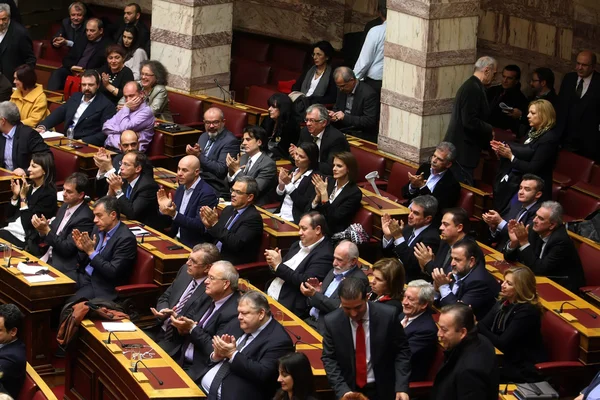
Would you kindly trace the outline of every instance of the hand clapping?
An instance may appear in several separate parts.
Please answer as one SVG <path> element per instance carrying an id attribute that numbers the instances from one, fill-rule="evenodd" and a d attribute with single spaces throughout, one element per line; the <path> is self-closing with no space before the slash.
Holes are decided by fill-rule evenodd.
<path id="1" fill-rule="evenodd" d="M 206 226 L 204 227 L 210 228 L 217 224 L 218 222 L 219 217 L 215 209 L 211 209 L 211 208 L 207 206 L 203 206 L 200 210 L 200 216 L 202 223 Z"/>

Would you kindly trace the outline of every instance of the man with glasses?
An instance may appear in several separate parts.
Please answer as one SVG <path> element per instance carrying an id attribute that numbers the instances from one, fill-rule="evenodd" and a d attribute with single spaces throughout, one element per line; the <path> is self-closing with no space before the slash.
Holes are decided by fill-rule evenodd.
<path id="1" fill-rule="evenodd" d="M 263 221 L 261 215 L 253 204 L 258 192 L 258 185 L 255 179 L 248 176 L 240 176 L 231 188 L 231 205 L 225 207 L 219 216 L 215 209 L 205 206 L 200 209 L 200 217 L 206 229 L 208 241 L 214 242 L 221 254 L 221 258 L 237 265 L 254 262 L 257 260 L 263 233 Z"/>
<path id="2" fill-rule="evenodd" d="M 198 156 L 202 166 L 201 177 L 209 184 L 213 187 L 219 196 L 229 200 L 229 186 L 226 179 L 228 173 L 227 156 L 236 157 L 240 150 L 240 144 L 238 139 L 230 131 L 225 128 L 225 120 L 223 111 L 215 107 L 211 107 L 204 114 L 204 122 L 206 131 L 201 135 L 196 144 L 186 146 L 186 154 Z"/>

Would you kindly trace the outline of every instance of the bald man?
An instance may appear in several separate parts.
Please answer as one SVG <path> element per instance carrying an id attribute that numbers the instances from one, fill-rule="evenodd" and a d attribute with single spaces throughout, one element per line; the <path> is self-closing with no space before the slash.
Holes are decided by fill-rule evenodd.
<path id="1" fill-rule="evenodd" d="M 201 242 L 205 231 L 205 227 L 200 219 L 199 213 L 200 207 L 207 206 L 213 209 L 218 203 L 218 199 L 214 189 L 200 177 L 200 159 L 193 155 L 187 155 L 179 161 L 177 172 L 178 187 L 173 198 L 172 193 L 167 193 L 162 187 L 157 193 L 159 212 L 172 218 L 173 222 L 170 233 L 185 245 L 191 247 Z"/>

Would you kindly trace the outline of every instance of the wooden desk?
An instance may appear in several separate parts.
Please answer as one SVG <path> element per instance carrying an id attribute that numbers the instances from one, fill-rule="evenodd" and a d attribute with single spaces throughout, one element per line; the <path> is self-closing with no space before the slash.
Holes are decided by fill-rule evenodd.
<path id="1" fill-rule="evenodd" d="M 192 145 L 198 142 L 198 140 L 202 132 L 195 129 L 188 131 L 174 133 L 155 127 L 154 130 L 163 134 L 164 144 L 164 155 L 171 157 L 181 157 L 186 155 L 186 147 L 188 144 Z"/>
<path id="2" fill-rule="evenodd" d="M 402 219 L 406 221 L 410 212 L 408 208 L 386 198 L 378 195 L 364 188 L 360 188 L 363 194 L 362 205 L 363 207 L 377 216 L 373 218 L 373 237 L 379 240 L 381 240 L 383 236 L 381 225 L 381 217 L 386 213 L 393 217 Z"/>
<path id="3" fill-rule="evenodd" d="M 153 174 L 155 181 L 166 189 L 170 189 L 174 191 L 177 189 L 178 185 L 177 178 L 177 174 L 170 170 L 160 167 L 154 167 L 153 170 Z"/>
<path id="4" fill-rule="evenodd" d="M 256 207 L 263 217 L 264 230 L 269 236 L 269 247 L 272 248 L 279 247 L 282 251 L 286 251 L 292 246 L 290 245 L 299 239 L 299 226 L 292 222 L 287 221 L 276 215 L 260 207 Z"/>
<path id="5" fill-rule="evenodd" d="M 0 203 L 9 203 L 12 196 L 12 194 L 10 186 L 11 180 L 15 177 L 12 171 L 2 168 L 0 168 Z"/>
<path id="6" fill-rule="evenodd" d="M 236 102 L 232 104 L 221 99 L 216 97 L 200 95 L 195 96 L 202 100 L 203 108 L 204 112 L 212 107 L 225 108 L 232 108 L 241 111 L 246 112 L 248 119 L 248 125 L 259 125 L 262 121 L 268 114 L 268 110 L 241 103 Z"/>
<path id="7" fill-rule="evenodd" d="M 158 378 L 164 382 L 163 386 L 139 363 L 137 373 L 131 372 L 130 351 L 122 348 L 112 335 L 110 346 L 104 343 L 109 334 L 102 326 L 102 321 L 83 320 L 77 338 L 68 352 L 65 375 L 65 399 L 73 400 L 136 399 L 193 399 L 206 397 L 202 391 L 168 354 L 139 329 L 134 332 L 118 332 L 117 335 L 123 344 L 141 344 L 145 346 L 144 351 L 150 351 L 154 353 L 152 358 L 144 358 L 144 362 Z"/>

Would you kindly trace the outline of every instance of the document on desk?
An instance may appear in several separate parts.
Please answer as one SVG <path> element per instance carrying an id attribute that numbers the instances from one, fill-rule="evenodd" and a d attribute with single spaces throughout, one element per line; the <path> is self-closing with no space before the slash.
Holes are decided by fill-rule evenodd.
<path id="1" fill-rule="evenodd" d="M 134 226 L 129 228 L 132 233 L 135 235 L 133 236 L 139 236 L 150 235 L 150 232 L 138 226 Z"/>
<path id="2" fill-rule="evenodd" d="M 27 281 L 31 283 L 35 283 L 48 282 L 54 281 L 57 279 L 49 275 L 45 274 L 43 275 L 31 275 L 23 277 L 27 280 Z"/>
<path id="3" fill-rule="evenodd" d="M 22 262 L 19 262 L 16 268 L 24 274 L 29 275 L 34 275 L 43 270 L 47 271 L 49 267 L 46 267 L 38 265 L 29 265 Z"/>
<path id="4" fill-rule="evenodd" d="M 137 330 L 136 326 L 131 322 L 103 322 L 102 325 L 105 330 L 109 332 L 133 332 Z"/>
<path id="5" fill-rule="evenodd" d="M 64 134 L 58 132 L 46 131 L 39 134 L 43 137 L 43 139 L 59 138 L 64 137 Z"/>

